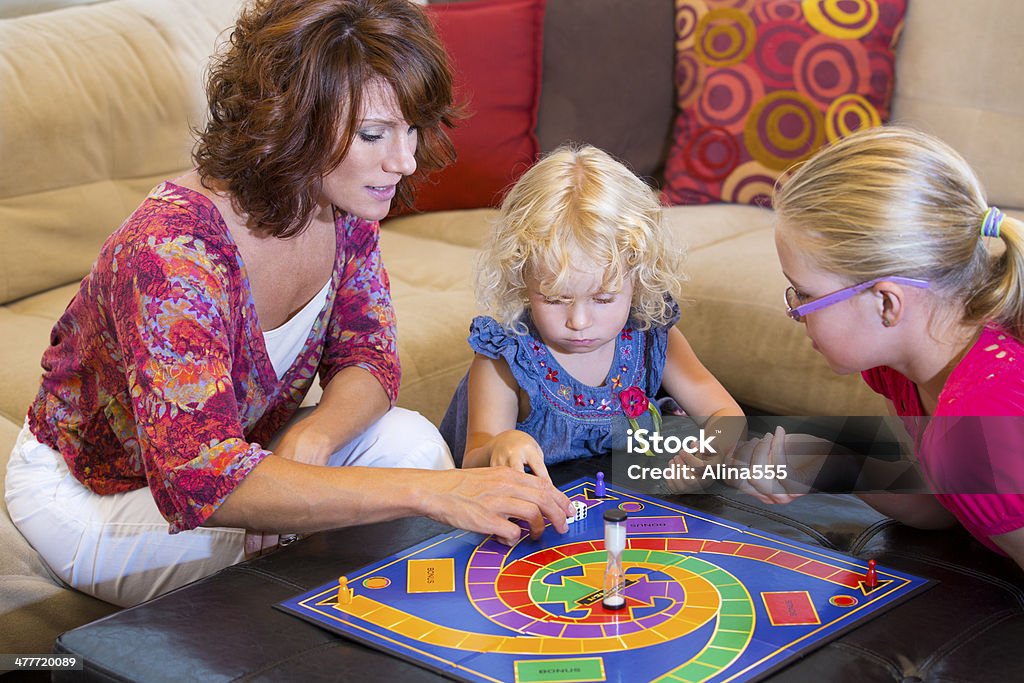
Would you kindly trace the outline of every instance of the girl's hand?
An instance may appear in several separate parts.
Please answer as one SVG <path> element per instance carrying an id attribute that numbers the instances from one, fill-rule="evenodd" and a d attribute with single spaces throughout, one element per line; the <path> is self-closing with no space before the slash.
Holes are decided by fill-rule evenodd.
<path id="1" fill-rule="evenodd" d="M 739 488 L 766 504 L 788 504 L 807 491 L 792 491 L 785 485 L 789 480 L 789 465 L 785 448 L 785 430 L 779 425 L 774 434 L 766 433 L 762 437 L 748 441 L 737 448 L 733 456 L 737 464 L 754 470 L 755 465 L 762 472 L 768 471 L 767 466 L 774 474 L 773 478 L 754 477 L 738 482 Z M 785 478 L 779 479 L 780 471 L 786 473 Z"/>
<path id="2" fill-rule="evenodd" d="M 803 433 L 787 435 L 782 427 L 778 426 L 773 434 L 765 434 L 760 438 L 749 441 L 736 448 L 733 458 L 736 465 L 750 468 L 753 476 L 739 484 L 738 488 L 769 504 L 786 504 L 813 490 L 813 485 L 828 456 L 832 443 Z"/>
<path id="3" fill-rule="evenodd" d="M 676 494 L 698 493 L 708 488 L 714 483 L 714 479 L 702 477 L 708 463 L 695 455 L 681 451 L 671 459 L 670 465 L 684 468 L 688 476 L 671 479 L 664 479 L 663 484 L 667 493 Z"/>
<path id="4" fill-rule="evenodd" d="M 525 468 L 529 467 L 532 473 L 550 483 L 550 477 L 544 463 L 544 453 L 534 438 L 525 432 L 513 429 L 497 434 L 493 439 L 490 445 L 490 465 L 495 467 L 502 466 L 509 467 L 520 472 L 525 472 Z"/>

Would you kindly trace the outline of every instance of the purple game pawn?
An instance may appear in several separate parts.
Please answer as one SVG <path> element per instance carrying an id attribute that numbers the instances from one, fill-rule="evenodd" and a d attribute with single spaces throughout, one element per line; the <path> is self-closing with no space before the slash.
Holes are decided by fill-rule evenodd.
<path id="1" fill-rule="evenodd" d="M 606 488 L 604 480 L 604 472 L 597 472 L 596 476 L 595 495 L 597 497 L 606 497 Z"/>

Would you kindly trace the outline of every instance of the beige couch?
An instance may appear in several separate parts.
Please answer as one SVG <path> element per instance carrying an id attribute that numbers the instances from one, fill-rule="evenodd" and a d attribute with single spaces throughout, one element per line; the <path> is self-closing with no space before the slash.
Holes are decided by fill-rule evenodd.
<path id="1" fill-rule="evenodd" d="M 0 21 L 0 475 L 39 379 L 39 361 L 50 331 L 105 238 L 157 182 L 188 168 L 189 124 L 202 120 L 202 72 L 222 29 L 231 24 L 237 0 L 114 0 Z M 798 415 L 877 414 L 882 404 L 855 378 L 834 376 L 780 308 L 784 281 L 775 260 L 769 211 L 748 206 L 716 205 L 668 209 L 666 221 L 689 244 L 689 296 L 680 325 L 701 357 L 743 404 L 771 413 Z M 1013 212 L 1024 205 L 1024 44 L 1017 35 L 1024 22 L 1024 4 L 1016 0 L 977 0 L 966 15 L 960 0 L 912 0 L 899 52 L 894 117 L 938 134 L 962 151 L 981 173 L 994 203 Z M 545 150 L 569 138 L 593 142 L 630 161 L 643 174 L 658 177 L 672 116 L 672 0 L 548 0 L 544 74 L 538 135 Z M 381 242 L 394 290 L 404 371 L 400 403 L 438 421 L 471 357 L 464 336 L 475 309 L 470 284 L 476 249 L 494 212 L 471 210 L 404 217 L 386 223 Z M 0 652 L 45 652 L 59 633 L 115 609 L 69 589 L 53 578 L 1 509 L 0 518 Z M 605 90 L 588 94 L 608 107 L 609 93 L 632 88 L 641 99 L 619 96 L 628 127 L 647 133 L 647 150 L 636 150 L 638 135 L 614 135 L 599 122 L 578 120 L 591 106 L 561 95 L 562 87 L 582 88 L 591 81 Z M 579 45 L 580 64 L 617 58 L 623 67 L 588 81 L 565 56 Z M 615 33 L 643 30 L 657 39 L 620 40 Z"/>

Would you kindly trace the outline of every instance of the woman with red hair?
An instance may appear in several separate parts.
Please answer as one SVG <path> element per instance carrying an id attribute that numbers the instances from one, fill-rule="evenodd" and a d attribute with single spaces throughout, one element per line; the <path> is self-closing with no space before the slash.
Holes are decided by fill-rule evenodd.
<path id="1" fill-rule="evenodd" d="M 519 539 L 518 516 L 540 534 L 546 515 L 562 531 L 569 501 L 547 481 L 510 470 L 455 471 L 447 448 L 434 426 L 416 413 L 394 407 L 400 375 L 389 286 L 378 246 L 379 222 L 396 201 L 409 203 L 412 179 L 450 163 L 454 151 L 444 129 L 456 118 L 447 57 L 424 11 L 406 0 L 259 0 L 244 10 L 208 80 L 209 120 L 197 134 L 193 171 L 158 185 L 103 246 L 96 262 L 51 334 L 41 386 L 10 460 L 6 492 L 11 517 L 57 575 L 77 589 L 119 605 L 134 604 L 220 569 L 277 543 L 277 533 L 294 534 L 419 514 L 509 541 Z M 324 390 L 317 408 L 296 414 L 316 374 Z"/>

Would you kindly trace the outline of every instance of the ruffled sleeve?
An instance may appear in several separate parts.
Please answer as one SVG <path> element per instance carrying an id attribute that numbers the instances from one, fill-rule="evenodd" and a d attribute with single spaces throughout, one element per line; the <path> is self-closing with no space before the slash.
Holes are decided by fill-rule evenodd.
<path id="1" fill-rule="evenodd" d="M 471 322 L 468 342 L 474 351 L 492 359 L 504 359 L 519 387 L 531 397 L 531 404 L 537 395 L 538 387 L 541 381 L 538 373 L 546 372 L 547 348 L 530 334 L 516 334 L 489 316 L 478 316 Z"/>
<path id="2" fill-rule="evenodd" d="M 468 341 L 472 349 L 476 352 L 493 359 L 505 357 L 507 353 L 514 351 L 515 343 L 514 335 L 494 319 L 487 316 L 476 316 L 471 323 Z"/>
<path id="3" fill-rule="evenodd" d="M 668 336 L 670 329 L 676 325 L 680 319 L 680 307 L 674 300 L 670 300 L 671 314 L 669 321 L 663 326 L 655 327 L 648 330 L 648 347 L 647 356 L 648 382 L 647 393 L 652 397 L 661 386 L 667 354 Z"/>

